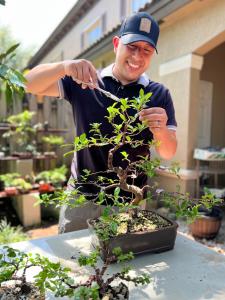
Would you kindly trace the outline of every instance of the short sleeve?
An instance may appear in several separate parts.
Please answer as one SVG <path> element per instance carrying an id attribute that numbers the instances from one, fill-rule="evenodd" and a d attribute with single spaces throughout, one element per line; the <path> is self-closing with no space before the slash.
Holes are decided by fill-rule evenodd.
<path id="1" fill-rule="evenodd" d="M 60 98 L 65 99 L 71 103 L 74 101 L 74 95 L 78 95 L 76 94 L 80 93 L 80 87 L 71 77 L 67 76 L 65 76 L 58 81 L 58 85 Z"/>
<path id="2" fill-rule="evenodd" d="M 172 130 L 176 130 L 177 126 L 177 124 L 175 116 L 175 111 L 171 95 L 168 89 L 166 92 L 165 107 L 165 111 L 166 109 L 168 119 L 167 124 L 167 128 L 171 129 Z"/>

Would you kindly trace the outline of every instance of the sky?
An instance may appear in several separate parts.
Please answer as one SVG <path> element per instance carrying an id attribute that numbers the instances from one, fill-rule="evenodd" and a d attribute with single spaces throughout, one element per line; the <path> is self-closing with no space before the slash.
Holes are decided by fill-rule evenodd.
<path id="1" fill-rule="evenodd" d="M 77 1 L 78 0 L 6 0 L 6 5 L 4 6 L 0 5 L 0 26 L 2 25 L 6 26 L 10 29 L 12 34 L 16 41 L 20 42 L 22 47 L 27 48 L 35 46 L 36 49 L 39 49 L 56 27 Z"/>

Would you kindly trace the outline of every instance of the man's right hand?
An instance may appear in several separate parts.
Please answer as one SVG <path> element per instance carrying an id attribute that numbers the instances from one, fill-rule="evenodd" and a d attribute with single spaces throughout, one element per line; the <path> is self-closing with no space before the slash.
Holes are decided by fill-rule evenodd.
<path id="1" fill-rule="evenodd" d="M 97 73 L 96 69 L 95 68 L 91 62 L 84 59 L 81 59 L 77 60 L 67 60 L 63 62 L 64 69 L 65 75 L 70 76 L 72 77 L 74 81 L 81 85 L 84 89 L 88 87 L 91 87 L 81 83 L 84 82 L 91 83 L 95 86 L 98 86 Z"/>
<path id="2" fill-rule="evenodd" d="M 97 80 L 97 72 L 95 68 L 90 61 L 81 59 L 79 60 L 68 60 L 54 63 L 44 64 L 39 65 L 35 67 L 27 73 L 26 78 L 27 79 L 26 86 L 26 92 L 38 95 L 59 97 L 58 80 L 62 78 L 66 75 L 70 76 L 80 85 L 81 81 L 89 83 L 92 82 L 93 86 L 98 85 Z M 82 88 L 86 88 L 87 85 L 82 84 Z"/>

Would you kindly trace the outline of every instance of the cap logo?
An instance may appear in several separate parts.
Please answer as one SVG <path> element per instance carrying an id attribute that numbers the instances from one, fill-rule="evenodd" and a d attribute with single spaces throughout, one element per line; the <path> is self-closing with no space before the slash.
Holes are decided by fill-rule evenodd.
<path id="1" fill-rule="evenodd" d="M 141 18 L 141 20 L 139 30 L 142 31 L 147 32 L 145 33 L 150 33 L 151 27 L 151 20 L 150 20 L 147 18 Z"/>

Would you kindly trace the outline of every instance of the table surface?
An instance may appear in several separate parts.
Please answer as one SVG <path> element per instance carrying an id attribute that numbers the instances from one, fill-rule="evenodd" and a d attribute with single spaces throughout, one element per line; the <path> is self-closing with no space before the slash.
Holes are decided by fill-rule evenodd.
<path id="1" fill-rule="evenodd" d="M 169 251 L 158 254 L 146 254 L 138 256 L 129 263 L 134 267 L 134 273 L 146 272 L 152 276 L 152 282 L 146 286 L 135 287 L 132 282 L 128 284 L 130 291 L 130 300 L 145 300 L 149 299 L 154 300 L 201 300 L 205 299 L 210 300 L 225 300 L 225 256 L 214 251 L 205 246 L 190 239 L 179 233 L 178 233 L 174 249 Z M 71 259 L 71 255 L 79 256 L 79 251 L 84 254 L 89 254 L 91 247 L 91 239 L 88 229 L 35 240 L 12 244 L 12 246 L 26 252 L 37 252 L 55 260 L 59 260 L 62 264 L 71 268 L 83 276 L 90 271 L 79 268 L 75 261 Z M 120 269 L 120 264 L 113 264 L 107 273 L 111 273 Z M 45 299 L 56 299 L 49 293 Z M 67 299 L 65 297 L 57 299 Z"/>

